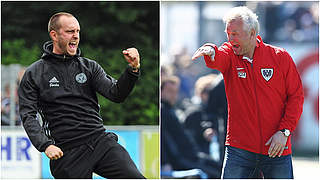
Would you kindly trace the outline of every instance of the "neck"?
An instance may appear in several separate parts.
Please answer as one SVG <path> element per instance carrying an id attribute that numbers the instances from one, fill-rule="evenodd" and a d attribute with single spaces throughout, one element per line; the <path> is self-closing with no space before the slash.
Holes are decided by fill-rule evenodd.
<path id="1" fill-rule="evenodd" d="M 55 54 L 61 55 L 62 54 L 54 45 L 53 47 L 53 51 L 51 51 Z"/>
<path id="2" fill-rule="evenodd" d="M 254 53 L 256 45 L 256 41 L 255 43 L 256 39 L 254 42 L 252 42 L 249 48 L 249 49 L 248 53 L 243 56 L 245 56 L 251 59 L 253 58 Z"/>
<path id="3" fill-rule="evenodd" d="M 53 50 L 52 51 L 54 54 L 61 55 L 63 54 L 62 50 L 60 49 L 57 43 L 58 42 L 53 42 Z"/>

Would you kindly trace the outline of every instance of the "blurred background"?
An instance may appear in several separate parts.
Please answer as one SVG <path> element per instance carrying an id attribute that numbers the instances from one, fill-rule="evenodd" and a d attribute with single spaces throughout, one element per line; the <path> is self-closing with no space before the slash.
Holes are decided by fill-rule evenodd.
<path id="1" fill-rule="evenodd" d="M 292 133 L 294 177 L 300 179 L 308 177 L 314 178 L 319 176 L 319 64 L 319 2 L 313 1 L 294 2 L 290 1 L 270 1 L 266 2 L 250 1 L 224 1 L 174 2 L 162 1 L 160 9 L 160 31 L 161 43 L 160 61 L 161 73 L 161 99 L 176 99 L 173 103 L 165 103 L 161 100 L 161 150 L 167 153 L 161 153 L 161 177 L 204 177 L 202 173 L 214 175 L 213 169 L 208 170 L 206 161 L 215 162 L 217 168 L 221 167 L 224 152 L 223 148 L 227 115 L 226 103 L 223 80 L 218 71 L 206 67 L 202 57 L 195 61 L 191 61 L 192 54 L 207 41 L 219 45 L 226 41 L 225 26 L 222 20 L 223 15 L 232 7 L 246 5 L 257 14 L 260 25 L 260 35 L 265 43 L 285 48 L 292 57 L 300 74 L 303 84 L 305 97 L 303 113 L 296 130 Z M 177 129 L 182 129 L 179 133 L 176 129 L 174 137 L 165 137 L 165 122 L 169 123 L 178 120 Z M 179 141 L 196 144 L 199 148 L 191 151 L 179 143 Z M 169 153 L 174 154 L 174 150 L 181 148 L 178 158 L 167 156 Z M 170 142 L 163 148 L 163 138 L 169 138 Z M 165 97 L 171 93 L 177 93 L 176 97 Z M 185 154 L 195 153 L 194 158 L 183 154 L 188 150 Z M 176 163 L 179 159 L 184 158 L 184 162 Z M 212 138 L 205 143 L 198 143 L 201 141 L 205 142 L 208 137 Z M 162 115 L 162 111 L 170 115 Z M 189 140 L 178 140 L 183 138 Z M 190 169 L 194 171 L 184 171 Z"/>
<path id="2" fill-rule="evenodd" d="M 49 19 L 53 14 L 63 11 L 71 13 L 78 19 L 81 29 L 80 36 L 81 40 L 79 46 L 82 52 L 82 56 L 95 60 L 102 66 L 109 75 L 118 78 L 128 65 L 122 54 L 122 50 L 131 47 L 135 47 L 139 50 L 141 61 L 141 76 L 133 91 L 123 104 L 113 103 L 99 95 L 100 112 L 107 130 L 116 131 L 120 138 L 120 144 L 126 147 L 137 166 L 147 178 L 159 178 L 159 73 L 159 2 L 110 2 L 106 1 L 86 2 L 44 2 L 7 2 L 1 1 L 1 8 L 1 140 L 1 178 L 52 178 L 48 168 L 48 160 L 45 155 L 37 152 L 31 144 L 22 127 L 18 112 L 17 87 L 26 67 L 41 57 L 43 43 L 50 40 L 47 29 Z"/>

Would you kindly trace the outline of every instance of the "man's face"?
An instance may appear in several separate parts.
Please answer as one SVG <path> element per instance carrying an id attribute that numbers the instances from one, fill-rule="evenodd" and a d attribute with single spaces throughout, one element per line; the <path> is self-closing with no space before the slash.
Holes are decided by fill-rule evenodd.
<path id="1" fill-rule="evenodd" d="M 172 105 L 174 105 L 176 103 L 178 95 L 179 88 L 179 84 L 177 83 L 168 82 L 163 89 L 163 91 L 161 92 L 163 96 L 162 97 L 166 100 Z"/>
<path id="2" fill-rule="evenodd" d="M 65 16 L 61 16 L 59 20 L 60 25 L 60 29 L 57 31 L 56 40 L 56 46 L 53 48 L 57 51 L 53 53 L 59 54 L 63 54 L 70 55 L 72 56 L 76 54 L 78 46 L 80 39 L 80 26 L 76 18 L 72 17 Z"/>
<path id="3" fill-rule="evenodd" d="M 248 31 L 244 30 L 244 25 L 242 20 L 240 19 L 236 19 L 231 21 L 226 25 L 226 32 L 228 40 L 231 43 L 232 47 L 233 50 L 236 55 L 240 55 L 249 56 L 249 52 L 251 47 L 250 44 L 252 40 L 251 38 L 250 40 L 250 36 Z"/>

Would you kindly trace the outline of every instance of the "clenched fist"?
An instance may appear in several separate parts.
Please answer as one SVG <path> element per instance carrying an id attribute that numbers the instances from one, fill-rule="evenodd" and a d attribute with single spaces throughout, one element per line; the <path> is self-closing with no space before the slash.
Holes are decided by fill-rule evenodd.
<path id="1" fill-rule="evenodd" d="M 140 59 L 138 51 L 136 48 L 129 48 L 127 49 L 122 51 L 123 54 L 125 58 L 131 67 L 137 69 L 140 67 Z"/>
<path id="2" fill-rule="evenodd" d="M 62 157 L 63 155 L 63 154 L 62 150 L 58 147 L 54 145 L 50 145 L 46 148 L 45 152 L 46 156 L 50 159 L 52 160 L 56 160 Z"/>

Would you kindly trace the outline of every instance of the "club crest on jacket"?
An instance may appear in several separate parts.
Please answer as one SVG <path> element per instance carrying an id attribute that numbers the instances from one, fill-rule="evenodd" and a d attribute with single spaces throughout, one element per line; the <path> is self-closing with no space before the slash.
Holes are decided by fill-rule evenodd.
<path id="1" fill-rule="evenodd" d="M 78 83 L 82 83 L 81 84 L 86 82 L 87 80 L 87 78 L 85 74 L 84 73 L 80 73 L 78 74 L 77 74 L 75 78 Z"/>
<path id="2" fill-rule="evenodd" d="M 261 68 L 261 73 L 263 77 L 266 81 L 268 81 L 272 78 L 273 74 L 273 68 L 263 68 L 262 70 Z"/>

